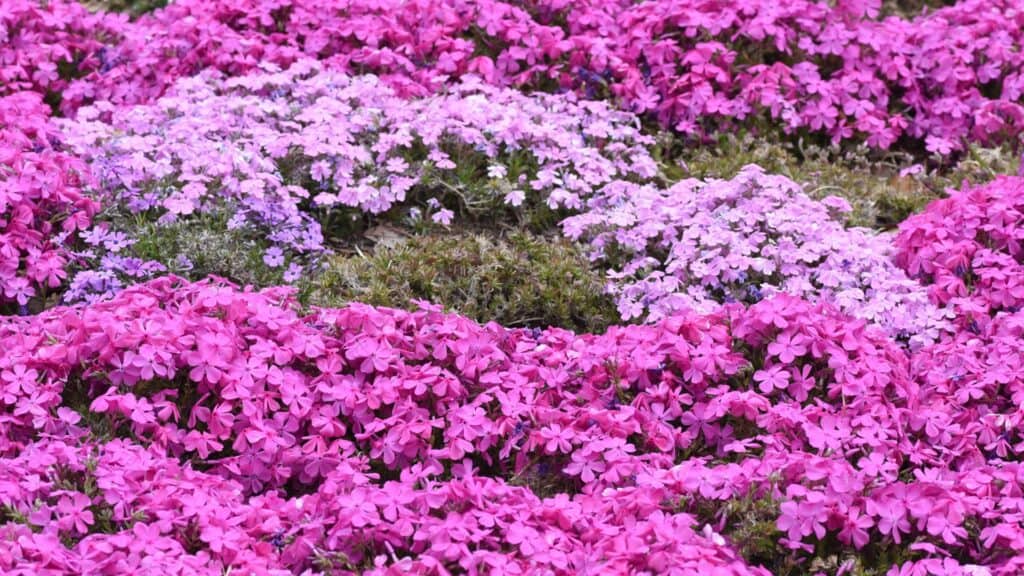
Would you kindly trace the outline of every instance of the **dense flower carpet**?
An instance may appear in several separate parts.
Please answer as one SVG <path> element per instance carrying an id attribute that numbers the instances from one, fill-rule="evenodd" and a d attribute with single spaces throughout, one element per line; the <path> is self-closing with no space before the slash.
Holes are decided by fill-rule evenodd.
<path id="1" fill-rule="evenodd" d="M 1024 142 L 1024 1 L 881 2 L 877 0 L 186 0 L 81 4 L 71 0 L 0 0 L 0 573 L 14 575 L 379 575 L 1008 576 L 1024 574 L 1024 176 L 1002 168 L 944 187 L 900 213 L 893 226 L 851 226 L 856 199 L 839 187 L 749 164 L 721 176 L 699 176 L 687 162 L 733 133 L 784 143 L 810 163 L 807 143 L 872 159 L 903 157 L 889 181 L 950 182 L 955 169 L 989 149 L 1018 158 Z M 456 274 L 431 245 L 483 233 Z M 368 283 L 371 266 L 402 271 Z M 516 258 L 528 260 L 514 273 L 495 272 Z M 472 317 L 449 298 L 472 298 Z M 559 263 L 550 274 L 538 254 Z"/>

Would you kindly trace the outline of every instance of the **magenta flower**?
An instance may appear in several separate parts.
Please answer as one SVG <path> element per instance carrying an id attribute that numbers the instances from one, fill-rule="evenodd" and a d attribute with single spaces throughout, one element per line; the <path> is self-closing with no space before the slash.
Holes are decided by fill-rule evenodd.
<path id="1" fill-rule="evenodd" d="M 769 344 L 767 348 L 768 353 L 774 355 L 783 363 L 791 363 L 798 357 L 806 354 L 807 350 L 803 343 L 804 339 L 801 335 L 784 332 L 777 337 L 775 341 Z"/>
<path id="2" fill-rule="evenodd" d="M 541 437 L 546 441 L 544 450 L 548 453 L 568 453 L 572 452 L 573 442 L 575 435 L 572 429 L 564 429 L 557 423 L 544 428 L 540 430 Z"/>
<path id="3" fill-rule="evenodd" d="M 570 475 L 579 476 L 584 483 L 591 483 L 602 473 L 608 468 L 600 453 L 592 452 L 585 448 L 573 452 L 570 464 L 565 467 L 565 473 Z"/>
<path id="4" fill-rule="evenodd" d="M 0 378 L 5 384 L 5 389 L 10 395 L 15 396 L 23 394 L 28 395 L 32 394 L 36 389 L 38 377 L 38 371 L 28 368 L 21 364 L 16 364 L 10 369 L 6 369 L 0 372 Z"/>
<path id="5" fill-rule="evenodd" d="M 62 496 L 57 505 L 56 510 L 58 518 L 58 527 L 62 530 L 69 530 L 74 529 L 77 534 L 82 535 L 88 533 L 89 528 L 95 521 L 93 514 L 89 509 L 92 503 L 86 495 L 77 492 L 69 496 Z"/>
<path id="6" fill-rule="evenodd" d="M 770 394 L 774 390 L 783 390 L 787 388 L 790 380 L 790 374 L 781 366 L 776 365 L 766 369 L 755 371 L 753 378 L 758 384 L 758 389 L 765 394 Z"/>

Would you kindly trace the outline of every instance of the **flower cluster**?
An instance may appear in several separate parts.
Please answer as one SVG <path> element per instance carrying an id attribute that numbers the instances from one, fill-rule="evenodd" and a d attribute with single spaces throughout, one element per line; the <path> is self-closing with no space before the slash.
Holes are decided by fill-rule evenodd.
<path id="1" fill-rule="evenodd" d="M 125 27 L 118 41 L 111 43 L 104 68 L 74 83 L 65 93 L 66 110 L 95 100 L 126 104 L 149 102 L 160 96 L 179 79 L 211 67 L 233 76 L 248 74 L 264 62 L 286 67 L 305 57 L 324 61 L 332 68 L 354 73 L 372 73 L 383 77 L 403 95 L 424 95 L 442 87 L 446 79 L 474 72 L 496 83 L 523 83 L 540 77 L 569 46 L 560 27 L 540 25 L 520 6 L 499 0 L 178 0 L 155 12 L 144 15 Z"/>
<path id="2" fill-rule="evenodd" d="M 599 336 L 483 325 L 430 308 L 409 312 L 356 305 L 299 316 L 287 290 L 241 291 L 220 283 L 163 278 L 125 290 L 111 301 L 3 321 L 1 414 L 0 531 L 19 543 L 4 570 L 51 569 L 61 574 L 84 562 L 102 574 L 159 560 L 189 574 L 200 563 L 270 574 L 309 569 L 357 572 L 460 570 L 663 571 L 671 566 L 733 574 L 768 575 L 763 559 L 742 558 L 729 505 L 751 494 L 777 503 L 770 514 L 791 562 L 809 561 L 815 541 L 833 537 L 850 552 L 948 562 L 1007 575 L 1021 568 L 1024 534 L 1015 505 L 1024 480 L 1010 450 L 987 446 L 994 441 L 943 419 L 971 423 L 974 412 L 986 409 L 995 426 L 1009 405 L 980 394 L 946 395 L 884 334 L 831 309 L 781 294 L 746 308 L 735 303 L 709 315 L 679 314 L 652 325 L 616 327 Z M 137 534 L 151 535 L 158 549 L 140 548 Z"/>
<path id="3" fill-rule="evenodd" d="M 833 304 L 845 311 L 884 327 L 894 336 L 908 338 L 913 345 L 931 341 L 948 328 L 947 313 L 930 302 L 926 290 L 892 262 L 889 236 L 843 225 L 841 214 L 849 209 L 844 200 L 832 197 L 820 202 L 806 196 L 799 185 L 782 176 L 766 175 L 758 166 L 749 166 L 732 180 L 685 180 L 667 188 L 618 181 L 595 192 L 588 200 L 587 209 L 561 223 L 568 237 L 588 240 L 595 259 L 624 259 L 609 275 L 623 318 L 663 318 L 684 307 L 708 312 L 717 304 L 734 301 L 754 303 L 771 294 L 783 292 Z"/>
<path id="4" fill-rule="evenodd" d="M 965 141 L 988 143 L 1017 140 L 1024 125 L 1021 35 L 1024 14 L 1015 0 L 969 0 L 910 19 L 878 18 L 878 0 L 850 0 L 834 5 L 808 0 L 780 4 L 770 0 L 740 0 L 695 2 L 610 0 L 515 2 L 448 0 L 389 1 L 309 0 L 184 0 L 130 23 L 103 54 L 103 63 L 64 92 L 67 109 L 95 99 L 123 103 L 151 102 L 181 77 L 212 67 L 234 75 L 251 72 L 261 61 L 286 66 L 304 57 L 316 58 L 344 71 L 377 73 L 405 94 L 423 94 L 440 88 L 446 79 L 473 72 L 493 83 L 542 88 L 560 86 L 591 95 L 611 95 L 635 111 L 652 113 L 667 125 L 687 133 L 699 134 L 767 118 L 789 131 L 808 131 L 827 135 L 837 142 L 855 138 L 884 149 L 903 139 L 924 143 L 929 151 L 944 155 L 962 148 Z"/>
<path id="5" fill-rule="evenodd" d="M 22 91 L 33 91 L 60 98 L 70 82 L 93 72 L 105 72 L 111 64 L 107 58 L 108 45 L 117 43 L 126 24 L 124 17 L 100 12 L 95 14 L 75 0 L 0 0 L 0 97 Z"/>
<path id="6" fill-rule="evenodd" d="M 644 491 L 627 499 L 585 495 L 563 500 L 541 500 L 527 489 L 471 473 L 442 482 L 431 469 L 409 472 L 400 479 L 381 482 L 363 460 L 352 459 L 328 474 L 321 487 L 304 496 L 287 498 L 274 494 L 245 498 L 237 483 L 181 465 L 177 460 L 121 439 L 102 444 L 73 442 L 69 439 L 34 442 L 20 456 L 6 460 L 0 475 L 0 499 L 7 514 L 21 521 L 0 525 L 0 537 L 11 543 L 0 565 L 7 574 L 221 574 L 227 571 L 264 576 L 303 574 L 431 574 L 451 570 L 521 573 L 542 570 L 564 573 L 597 568 L 614 571 L 669 569 L 697 573 L 713 569 L 727 576 L 768 576 L 767 571 L 749 567 L 713 532 L 697 528 L 690 514 L 665 512 L 657 491 Z"/>
<path id="7" fill-rule="evenodd" d="M 338 209 L 354 209 L 349 218 L 384 213 L 417 201 L 445 225 L 454 215 L 438 198 L 471 208 L 474 203 L 518 205 L 524 202 L 580 211 L 562 224 L 568 237 L 588 239 L 596 256 L 629 254 L 630 259 L 609 275 L 623 317 L 657 319 L 685 306 L 708 312 L 711 304 L 732 301 L 755 302 L 769 293 L 784 292 L 835 303 L 843 310 L 876 323 L 915 346 L 932 340 L 946 327 L 946 313 L 929 303 L 925 290 L 890 262 L 889 237 L 844 226 L 839 216 L 845 206 L 841 200 L 811 201 L 794 182 L 751 168 L 730 181 L 703 183 L 691 179 L 667 188 L 649 183 L 657 168 L 632 115 L 566 96 L 529 96 L 466 79 L 451 86 L 445 94 L 404 100 L 372 76 L 354 77 L 323 71 L 318 63 L 304 61 L 284 71 L 227 79 L 212 75 L 179 81 L 176 91 L 153 104 L 122 108 L 95 105 L 61 124 L 72 147 L 89 160 L 107 204 L 132 213 L 148 213 L 161 224 L 207 212 L 227 212 L 230 226 L 266 239 L 265 263 L 288 269 L 285 280 L 297 279 L 303 266 L 323 250 L 324 223 L 337 222 Z M 87 235 L 103 261 L 76 276 L 67 297 L 72 301 L 119 290 L 123 282 L 150 278 L 156 267 L 119 254 L 131 239 L 131 229 L 113 230 L 108 226 Z M 477 172 L 485 190 L 465 189 Z"/>
<path id="8" fill-rule="evenodd" d="M 79 159 L 63 150 L 59 132 L 49 117 L 49 109 L 36 92 L 20 92 L 0 98 L 0 303 L 18 305 L 24 309 L 29 300 L 61 285 L 66 276 L 65 268 L 69 259 L 66 240 L 77 231 L 86 228 L 97 209 L 96 202 L 82 194 L 81 185 L 87 173 L 86 165 Z"/>
<path id="9" fill-rule="evenodd" d="M 354 77 L 323 71 L 318 63 L 304 60 L 285 71 L 227 79 L 213 74 L 180 81 L 174 92 L 151 105 L 118 108 L 106 104 L 80 110 L 77 119 L 60 123 L 72 148 L 88 161 L 100 184 L 97 193 L 114 210 L 147 215 L 161 224 L 210 212 L 227 213 L 229 228 L 248 230 L 267 241 L 266 265 L 290 268 L 285 280 L 297 279 L 305 256 L 323 252 L 323 236 L 337 223 L 418 203 L 436 223 L 450 224 L 454 208 L 472 210 L 479 204 L 513 208 L 525 203 L 577 209 L 591 189 L 615 178 L 652 177 L 657 169 L 646 148 L 651 140 L 640 133 L 635 117 L 597 102 L 577 101 L 569 95 L 524 95 L 467 78 L 435 96 L 404 100 L 373 76 Z M 92 242 L 103 254 L 120 252 L 130 231 L 109 227 Z M 99 267 L 112 279 L 125 271 L 120 261 Z"/>
<path id="10" fill-rule="evenodd" d="M 982 142 L 1017 141 L 1024 126 L 1022 59 L 1021 50 L 1024 11 L 1016 0 L 969 0 L 910 19 L 878 18 L 878 0 L 845 0 L 833 4 L 806 0 L 781 3 L 770 0 L 707 1 L 698 2 L 603 0 L 576 2 L 549 0 L 540 3 L 565 20 L 573 50 L 566 55 L 585 85 L 606 87 L 635 110 L 655 112 L 661 121 L 686 133 L 701 133 L 764 116 L 779 122 L 787 132 L 806 131 L 828 134 L 835 143 L 856 137 L 873 147 L 888 148 L 902 138 L 923 141 L 929 151 L 943 155 L 962 148 L 964 140 Z"/>
<path id="11" fill-rule="evenodd" d="M 1016 312 L 1024 302 L 1024 251 L 1020 246 L 1021 230 L 1024 226 L 1024 177 L 1002 177 L 986 185 L 952 192 L 948 198 L 935 201 L 921 214 L 913 216 L 902 223 L 896 240 L 897 261 L 909 274 L 928 285 L 930 294 L 937 303 L 951 303 L 961 309 L 965 319 L 981 321 L 997 311 Z"/>

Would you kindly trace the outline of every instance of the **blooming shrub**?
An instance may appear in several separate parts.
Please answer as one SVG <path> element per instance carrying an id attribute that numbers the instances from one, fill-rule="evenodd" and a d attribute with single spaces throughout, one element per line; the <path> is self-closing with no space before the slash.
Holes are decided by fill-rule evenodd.
<path id="1" fill-rule="evenodd" d="M 1014 312 L 1024 303 L 1024 269 L 1021 264 L 1022 254 L 1019 239 L 1024 218 L 1024 179 L 1017 177 L 1002 177 L 986 185 L 966 188 L 934 202 L 921 214 L 911 217 L 901 224 L 899 234 L 895 241 L 898 250 L 897 261 L 912 277 L 919 278 L 929 286 L 929 294 L 939 303 L 951 302 L 962 308 L 967 319 L 980 318 L 1003 310 Z"/>
<path id="2" fill-rule="evenodd" d="M 493 88 L 469 79 L 450 87 L 447 94 L 405 101 L 372 76 L 353 77 L 321 71 L 318 64 L 306 61 L 286 71 L 226 79 L 210 75 L 181 81 L 175 93 L 147 106 L 118 109 L 102 106 L 81 110 L 78 120 L 62 122 L 68 141 L 89 163 L 101 183 L 97 194 L 133 227 L 139 215 L 162 224 L 204 213 L 223 214 L 230 229 L 240 229 L 267 242 L 266 265 L 286 269 L 285 281 L 295 281 L 303 267 L 324 251 L 323 235 L 357 227 L 365 215 L 380 215 L 406 207 L 406 218 L 425 218 L 447 226 L 457 210 L 521 210 L 527 206 L 578 207 L 589 189 L 617 177 L 651 177 L 656 170 L 633 116 L 594 102 L 578 102 L 567 96 L 526 96 L 514 91 Z M 97 255 L 120 251 L 130 228 L 118 225 L 115 213 L 106 234 L 115 234 L 114 244 L 96 239 Z M 113 279 L 124 272 L 121 266 L 102 270 Z M 113 116 L 109 122 L 96 119 L 106 111 Z"/>
<path id="3" fill-rule="evenodd" d="M 953 455 L 980 461 L 989 458 L 1016 458 L 1024 449 L 1024 439 L 1021 435 L 1021 417 L 1020 401 L 1024 396 L 1020 377 L 1021 341 L 1021 313 L 1012 313 L 980 325 L 971 330 L 963 330 L 914 356 L 914 368 L 922 385 L 920 419 L 914 424 L 929 427 L 930 449 L 935 456 L 947 458 Z M 967 450 L 961 448 L 966 441 L 973 446 Z"/>
<path id="4" fill-rule="evenodd" d="M 890 261 L 889 237 L 858 228 L 845 228 L 840 215 L 850 208 L 845 201 L 833 197 L 820 202 L 809 199 L 797 184 L 784 177 L 767 175 L 756 166 L 747 167 L 731 180 L 685 180 L 669 188 L 621 183 L 607 186 L 589 199 L 589 209 L 562 222 L 567 236 L 589 241 L 594 258 L 609 260 L 619 265 L 609 273 L 622 317 L 659 319 L 685 307 L 706 311 L 723 302 L 756 302 L 770 294 L 784 292 L 833 303 L 847 312 L 885 327 L 889 332 L 916 345 L 933 340 L 947 327 L 947 313 L 930 304 L 926 291 Z"/>
<path id="5" fill-rule="evenodd" d="M 280 499 L 272 496 L 243 500 L 237 483 L 196 470 L 157 449 L 148 449 L 127 440 L 91 441 L 73 432 L 75 418 L 68 413 L 64 425 L 69 435 L 32 442 L 18 455 L 5 459 L 0 475 L 0 522 L 0 540 L 4 541 L 5 553 L 0 559 L 0 567 L 6 574 L 220 574 L 228 566 L 247 574 L 291 574 L 274 566 L 276 552 L 269 541 L 282 523 Z"/>
<path id="6" fill-rule="evenodd" d="M 108 63 L 65 91 L 69 111 L 83 101 L 109 100 L 118 104 L 148 102 L 162 95 L 176 80 L 211 66 L 233 75 L 251 72 L 261 61 L 286 66 L 304 57 L 319 58 L 335 69 L 379 74 L 403 93 L 423 95 L 440 87 L 446 78 L 472 73 L 497 84 L 544 88 L 563 86 L 590 95 L 609 94 L 636 112 L 650 112 L 667 125 L 688 134 L 702 134 L 767 119 L 792 132 L 822 133 L 837 142 L 855 139 L 886 149 L 900 141 L 924 144 L 930 152 L 946 155 L 968 143 L 1018 142 L 1024 116 L 1021 104 L 1021 33 L 1024 14 L 1014 0 L 970 0 L 919 15 L 915 19 L 880 18 L 878 0 L 853 0 L 835 5 L 807 0 L 781 4 L 765 0 L 684 3 L 654 0 L 639 3 L 622 0 L 543 0 L 521 4 L 497 1 L 419 0 L 414 2 L 231 0 L 184 0 L 142 17 L 124 30 L 123 39 L 112 44 Z"/>
<path id="7" fill-rule="evenodd" d="M 323 60 L 332 68 L 355 73 L 372 73 L 383 77 L 403 95 L 424 95 L 441 86 L 446 76 L 477 73 L 499 82 L 534 79 L 547 69 L 541 59 L 558 57 L 559 47 L 568 48 L 560 28 L 537 24 L 523 8 L 502 1 L 430 0 L 403 1 L 331 0 L 179 0 L 140 18 L 125 30 L 123 39 L 112 47 L 109 69 L 74 84 L 65 93 L 68 111 L 84 102 L 99 100 L 123 104 L 147 103 L 159 97 L 180 78 L 192 76 L 209 66 L 233 76 L 249 73 L 265 62 L 285 67 L 305 57 Z"/>
<path id="8" fill-rule="evenodd" d="M 83 195 L 80 188 L 87 173 L 86 165 L 79 159 L 63 150 L 59 132 L 49 119 L 49 111 L 38 93 L 21 92 L 0 98 L 0 305 L 21 307 L 24 311 L 30 300 L 60 286 L 66 277 L 65 267 L 68 263 L 67 241 L 76 231 L 86 228 L 98 207 L 93 200 Z"/>
<path id="9" fill-rule="evenodd" d="M 356 305 L 299 316 L 287 291 L 241 292 L 220 283 L 193 284 L 168 277 L 125 290 L 111 301 L 0 323 L 2 381 L 0 531 L 19 543 L 4 570 L 86 565 L 112 571 L 160 560 L 187 571 L 200 562 L 259 573 L 407 569 L 415 573 L 503 566 L 569 572 L 585 570 L 662 571 L 673 565 L 732 574 L 772 574 L 767 562 L 810 562 L 814 543 L 834 537 L 832 551 L 918 562 L 944 561 L 1006 575 L 1019 569 L 1024 537 L 1014 505 L 1022 485 L 1015 461 L 975 457 L 977 443 L 930 416 L 934 410 L 967 411 L 970 404 L 927 394 L 905 352 L 863 321 L 783 295 L 750 306 L 731 305 L 711 315 L 681 314 L 649 326 L 614 327 L 602 336 L 484 326 L 431 309 L 409 312 Z M 791 550 L 766 558 L 742 558 L 731 536 L 738 529 L 723 512 L 750 494 L 775 501 L 779 543 Z M 133 543 L 132 535 L 151 534 L 154 544 Z"/>
<path id="10" fill-rule="evenodd" d="M 1018 140 L 1024 118 L 1021 102 L 1020 46 L 1023 14 L 1015 1 L 966 0 L 912 19 L 877 18 L 879 1 L 853 0 L 834 4 L 806 1 L 780 3 L 767 0 L 682 3 L 665 0 L 639 2 L 598 0 L 579 2 L 549 0 L 539 3 L 567 22 L 568 38 L 574 43 L 568 59 L 588 85 L 603 85 L 637 111 L 652 111 L 664 122 L 685 133 L 699 133 L 765 116 L 779 122 L 786 130 L 824 133 L 836 142 L 857 138 L 876 148 L 888 148 L 902 138 L 923 142 L 929 151 L 944 155 L 961 148 L 965 140 L 986 143 Z"/>
<path id="11" fill-rule="evenodd" d="M 378 482 L 363 462 L 353 459 L 331 473 L 320 488 L 302 497 L 286 499 L 276 495 L 243 498 L 236 483 L 183 466 L 175 460 L 123 440 L 82 445 L 64 440 L 47 440 L 32 444 L 21 456 L 7 460 L 0 481 L 16 490 L 5 512 L 21 521 L 0 526 L 0 536 L 12 543 L 0 565 L 7 573 L 46 573 L 135 574 L 218 574 L 228 571 L 262 575 L 309 574 L 432 574 L 439 570 L 570 571 L 594 565 L 610 570 L 718 570 L 722 574 L 741 576 L 768 574 L 745 565 L 717 536 L 693 527 L 693 519 L 684 513 L 664 514 L 656 492 L 623 500 L 583 495 L 567 501 L 541 500 L 525 489 L 473 474 L 441 482 L 428 470 L 397 480 Z M 646 543 L 647 556 L 620 548 L 625 535 Z M 52 528 L 37 534 L 30 528 L 40 523 Z M 591 534 L 590 525 L 604 527 L 606 534 Z M 562 525 L 550 525 L 553 516 L 569 520 Z"/>
<path id="12" fill-rule="evenodd" d="M 72 0 L 0 0 L 0 97 L 23 91 L 33 91 L 44 94 L 58 102 L 70 82 L 93 72 L 105 72 L 110 63 L 107 59 L 107 47 L 117 43 L 126 23 L 124 18 L 104 13 L 92 13 L 81 4 Z"/>

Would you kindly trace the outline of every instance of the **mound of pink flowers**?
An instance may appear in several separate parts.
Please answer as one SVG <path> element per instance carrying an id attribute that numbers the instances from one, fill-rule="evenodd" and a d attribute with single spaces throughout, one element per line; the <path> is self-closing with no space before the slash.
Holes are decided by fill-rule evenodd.
<path id="1" fill-rule="evenodd" d="M 211 67 L 232 75 L 247 74 L 264 62 L 287 66 L 303 58 L 315 58 L 346 72 L 378 74 L 404 94 L 425 94 L 441 88 L 448 79 L 471 73 L 495 84 L 544 89 L 558 87 L 613 98 L 636 112 L 649 112 L 666 125 L 693 136 L 743 126 L 758 128 L 764 119 L 788 132 L 823 134 L 838 142 L 853 139 L 884 149 L 898 142 L 924 144 L 930 152 L 945 154 L 962 149 L 965 142 L 1018 142 L 1024 121 L 1021 37 L 1024 14 L 1016 0 L 968 0 L 909 19 L 879 17 L 879 0 L 848 0 L 834 4 L 804 0 L 782 4 L 768 0 L 707 0 L 699 2 L 596 0 L 581 2 L 546 0 L 526 2 L 444 0 L 390 1 L 348 0 L 183 0 L 129 23 L 107 15 L 85 16 L 79 5 L 63 0 L 39 4 L 22 0 L 4 0 L 0 6 L 14 17 L 15 47 L 0 54 L 0 62 L 15 60 L 2 71 L 20 87 L 61 88 L 65 111 L 96 99 L 121 104 L 153 101 L 178 79 Z"/>
<path id="2" fill-rule="evenodd" d="M 112 301 L 3 321 L 0 408 L 0 537 L 8 548 L 0 563 L 6 573 L 255 573 L 584 573 L 771 574 L 765 562 L 811 563 L 816 544 L 827 540 L 848 570 L 872 554 L 904 559 L 891 573 L 983 574 L 1012 574 L 1024 568 L 1024 532 L 1019 504 L 1024 472 L 1015 460 L 1020 440 L 1008 436 L 1006 447 L 977 428 L 1000 430 L 1014 405 L 984 394 L 950 394 L 929 376 L 931 368 L 863 322 L 783 294 L 748 307 L 732 304 L 710 315 L 679 314 L 652 325 L 615 328 L 600 336 L 485 326 L 429 308 L 413 313 L 358 305 L 300 315 L 287 290 L 248 292 L 215 282 L 193 284 L 168 277 L 125 290 Z M 770 557 L 750 557 L 732 510 L 751 497 L 771 504 L 763 512 L 782 548 Z"/>
<path id="3" fill-rule="evenodd" d="M 1021 230 L 1024 225 L 1024 178 L 1006 176 L 980 187 L 966 188 L 944 199 L 933 202 L 924 213 L 913 216 L 901 224 L 896 243 L 898 251 L 897 260 L 910 274 L 928 285 L 933 298 L 939 302 L 950 302 L 963 308 L 966 315 L 973 317 L 986 317 L 1001 311 L 1016 312 L 1024 302 L 1024 251 L 1021 246 Z"/>
<path id="4" fill-rule="evenodd" d="M 67 275 L 66 268 L 70 258 L 66 241 L 69 236 L 88 226 L 98 207 L 96 203 L 81 192 L 82 181 L 87 177 L 87 166 L 78 158 L 63 150 L 60 133 L 50 120 L 49 111 L 39 94 L 32 92 L 21 92 L 0 98 L 0 304 L 25 307 L 29 299 L 60 287 Z"/>
<path id="5" fill-rule="evenodd" d="M 906 20 L 894 17 L 880 18 L 878 0 L 843 0 L 835 2 L 761 0 L 677 2 L 671 0 L 625 1 L 592 0 L 583 2 L 549 0 L 544 3 L 568 22 L 569 39 L 574 43 L 569 59 L 591 84 L 604 85 L 635 110 L 655 112 L 661 121 L 684 132 L 701 134 L 723 126 L 738 126 L 753 118 L 772 118 L 788 132 L 820 132 L 837 142 L 855 138 L 884 149 L 903 139 L 923 141 L 929 151 L 944 154 L 962 147 L 964 141 L 993 142 L 1017 140 L 1023 127 L 1021 47 L 1024 13 L 1018 1 L 968 0 Z"/>
<path id="6" fill-rule="evenodd" d="M 91 71 L 63 93 L 68 111 L 87 101 L 102 100 L 121 104 L 147 102 L 159 97 L 179 78 L 191 76 L 211 67 L 233 76 L 246 74 L 266 62 L 285 67 L 305 57 L 325 61 L 330 67 L 352 72 L 367 72 L 382 76 L 402 93 L 423 95 L 441 87 L 447 77 L 473 72 L 483 74 L 496 83 L 526 83 L 549 71 L 551 63 L 571 47 L 560 28 L 539 24 L 522 6 L 498 0 L 473 1 L 459 0 L 373 1 L 361 0 L 178 0 L 119 29 L 119 36 L 108 44 L 101 70 Z"/>
<path id="7" fill-rule="evenodd" d="M 93 72 L 106 72 L 109 62 L 105 60 L 108 47 L 120 42 L 126 19 L 122 16 L 104 13 L 94 13 L 78 2 L 63 0 L 41 2 L 37 0 L 1 0 L 0 5 L 0 97 L 21 91 L 35 91 L 59 98 L 70 83 Z"/>

